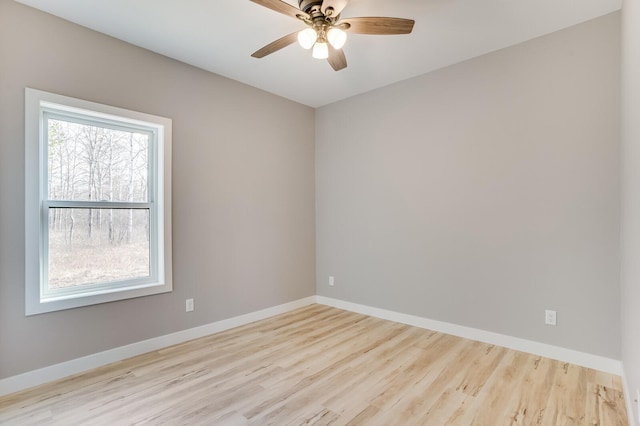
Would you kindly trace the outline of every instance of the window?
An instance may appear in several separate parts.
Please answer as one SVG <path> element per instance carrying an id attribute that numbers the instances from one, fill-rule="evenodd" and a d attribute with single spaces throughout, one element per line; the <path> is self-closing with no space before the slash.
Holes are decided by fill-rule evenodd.
<path id="1" fill-rule="evenodd" d="M 25 158 L 26 314 L 30 315 L 171 291 L 171 195 L 170 190 L 171 120 L 27 88 L 25 92 Z"/>

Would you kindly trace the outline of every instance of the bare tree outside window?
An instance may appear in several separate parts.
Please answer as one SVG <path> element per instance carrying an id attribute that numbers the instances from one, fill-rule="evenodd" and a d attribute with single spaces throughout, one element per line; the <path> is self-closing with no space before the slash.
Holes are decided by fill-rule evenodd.
<path id="1" fill-rule="evenodd" d="M 148 202 L 148 184 L 150 141 L 150 135 L 96 125 L 50 118 L 47 122 L 48 128 L 48 200 L 75 201 Z M 149 255 L 149 212 L 147 208 L 50 208 L 48 230 L 49 234 L 48 285 L 50 289 L 123 280 L 148 276 L 150 272 Z"/>

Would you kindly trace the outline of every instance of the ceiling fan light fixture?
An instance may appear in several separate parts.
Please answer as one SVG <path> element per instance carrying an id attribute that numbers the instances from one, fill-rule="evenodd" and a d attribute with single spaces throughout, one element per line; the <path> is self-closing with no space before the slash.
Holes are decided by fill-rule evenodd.
<path id="1" fill-rule="evenodd" d="M 250 0 L 255 3 L 271 10 L 303 22 L 307 27 L 303 30 L 290 33 L 270 43 L 250 55 L 255 58 L 262 58 L 290 45 L 297 41 L 305 49 L 311 49 L 313 58 L 326 59 L 335 72 L 348 67 L 343 47 L 347 39 L 346 31 L 352 34 L 381 35 L 411 34 L 415 21 L 411 19 L 388 17 L 351 17 L 341 20 L 341 13 L 350 0 L 298 0 L 299 9 L 289 3 L 293 0 Z"/>
<path id="2" fill-rule="evenodd" d="M 326 42 L 316 42 L 313 47 L 312 56 L 316 59 L 327 59 L 328 57 L 328 47 Z"/>
<path id="3" fill-rule="evenodd" d="M 298 33 L 298 42 L 300 46 L 307 50 L 312 48 L 316 42 L 318 37 L 316 31 L 312 28 L 306 28 Z"/>
<path id="4" fill-rule="evenodd" d="M 332 26 L 327 33 L 327 39 L 332 46 L 333 47 L 338 50 L 342 48 L 346 42 L 347 37 L 347 33 L 338 28 Z"/>

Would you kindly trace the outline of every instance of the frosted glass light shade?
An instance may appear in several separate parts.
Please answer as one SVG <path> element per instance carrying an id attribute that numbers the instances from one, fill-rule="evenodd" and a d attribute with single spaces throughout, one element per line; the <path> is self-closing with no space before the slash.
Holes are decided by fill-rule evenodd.
<path id="1" fill-rule="evenodd" d="M 344 45 L 346 41 L 347 37 L 347 33 L 335 27 L 328 30 L 327 37 L 330 44 L 336 49 L 341 49 Z"/>
<path id="2" fill-rule="evenodd" d="M 327 59 L 328 57 L 328 47 L 326 42 L 318 42 L 314 44 L 312 54 L 313 58 L 320 59 Z"/>
<path id="3" fill-rule="evenodd" d="M 317 34 L 315 30 L 311 28 L 306 28 L 308 29 L 303 30 L 298 33 L 298 41 L 301 47 L 308 50 L 313 46 L 317 39 Z"/>

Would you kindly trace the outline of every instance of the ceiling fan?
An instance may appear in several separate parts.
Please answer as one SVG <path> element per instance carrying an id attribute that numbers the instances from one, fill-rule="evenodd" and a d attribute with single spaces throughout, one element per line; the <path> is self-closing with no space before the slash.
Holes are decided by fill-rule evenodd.
<path id="1" fill-rule="evenodd" d="M 340 14 L 350 0 L 298 0 L 299 9 L 281 0 L 250 0 L 253 2 L 277 12 L 300 20 L 306 24 L 307 28 L 301 31 L 289 34 L 273 42 L 254 52 L 251 56 L 257 58 L 262 58 L 298 41 L 301 46 L 306 49 L 312 49 L 312 57 L 319 59 L 327 59 L 334 70 L 338 71 L 347 67 L 346 57 L 342 49 L 346 41 L 347 33 L 357 34 L 380 35 L 410 34 L 416 21 L 408 19 L 387 17 L 360 17 L 340 19 Z"/>

